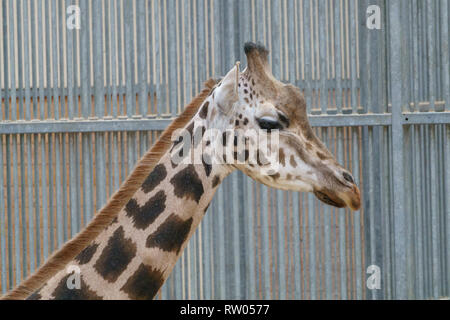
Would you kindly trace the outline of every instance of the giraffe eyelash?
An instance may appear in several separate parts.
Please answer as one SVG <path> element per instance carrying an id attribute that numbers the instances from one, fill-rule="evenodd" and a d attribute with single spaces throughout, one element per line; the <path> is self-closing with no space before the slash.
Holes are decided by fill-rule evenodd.
<path id="1" fill-rule="evenodd" d="M 289 120 L 283 113 L 279 112 L 278 111 L 278 115 L 280 122 L 281 122 L 286 126 L 284 127 L 289 127 Z"/>

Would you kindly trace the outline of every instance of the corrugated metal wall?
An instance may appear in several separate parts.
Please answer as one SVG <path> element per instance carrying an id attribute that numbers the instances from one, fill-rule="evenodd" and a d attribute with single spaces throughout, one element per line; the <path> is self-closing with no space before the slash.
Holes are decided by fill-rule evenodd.
<path id="1" fill-rule="evenodd" d="M 357 212 L 334 209 L 319 202 L 311 195 L 269 189 L 236 172 L 223 183 L 202 223 L 160 294 L 159 298 L 192 299 L 198 298 L 349 299 L 436 298 L 450 295 L 450 150 L 449 5 L 447 0 L 424 1 L 340 0 L 223 0 L 134 0 L 0 0 L 0 77 L 1 99 L 0 124 L 0 291 L 5 292 L 31 273 L 54 251 L 81 229 L 119 186 L 142 154 L 152 145 L 158 134 L 200 89 L 204 79 L 223 75 L 239 60 L 245 63 L 243 42 L 257 39 L 268 46 L 275 77 L 295 84 L 304 90 L 312 125 L 340 162 L 352 171 L 363 192 L 363 209 Z M 367 29 L 368 5 L 379 5 L 382 29 Z M 371 264 L 380 267 L 381 289 L 370 289 L 366 284 Z M 73 24 L 71 5 L 80 7 L 80 29 L 67 28 L 67 19 Z"/>

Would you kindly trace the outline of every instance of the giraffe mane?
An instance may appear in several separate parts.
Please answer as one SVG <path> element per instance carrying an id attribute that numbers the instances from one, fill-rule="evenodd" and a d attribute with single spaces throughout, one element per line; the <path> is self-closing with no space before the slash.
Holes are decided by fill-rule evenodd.
<path id="1" fill-rule="evenodd" d="M 110 224 L 131 197 L 142 184 L 160 159 L 170 149 L 172 133 L 177 129 L 183 128 L 194 116 L 217 82 L 213 79 L 209 79 L 204 84 L 204 89 L 187 105 L 182 113 L 172 121 L 149 151 L 141 158 L 127 178 L 104 206 L 100 210 L 89 224 L 73 238 L 66 243 L 62 248 L 58 250 L 36 271 L 14 289 L 0 298 L 2 300 L 24 299 L 40 288 L 51 276 L 62 269 L 71 261 L 93 240 Z"/>

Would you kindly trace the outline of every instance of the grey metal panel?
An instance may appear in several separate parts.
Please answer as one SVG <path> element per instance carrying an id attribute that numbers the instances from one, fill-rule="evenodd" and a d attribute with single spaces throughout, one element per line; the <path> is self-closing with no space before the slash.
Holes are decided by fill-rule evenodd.
<path id="1" fill-rule="evenodd" d="M 9 288 L 7 285 L 7 275 L 8 275 L 6 263 L 7 248 L 6 245 L 6 235 L 7 231 L 6 220 L 6 215 L 3 213 L 5 209 L 5 198 L 4 181 L 5 181 L 3 169 L 4 165 L 3 160 L 4 149 L 3 147 L 5 135 L 0 135 L 0 169 L 1 167 L 0 174 L 0 210 L 3 212 L 0 215 L 0 244 L 1 268 L 1 279 L 2 293 L 6 292 Z"/>
<path id="2" fill-rule="evenodd" d="M 407 280 L 406 241 L 406 227 L 407 221 L 404 205 L 405 200 L 403 187 L 404 173 L 402 164 L 404 160 L 403 153 L 403 128 L 399 121 L 404 103 L 404 98 L 402 95 L 402 84 L 404 81 L 403 75 L 401 54 L 403 50 L 402 41 L 402 33 L 401 18 L 402 2 L 389 2 L 388 10 L 389 14 L 389 28 L 390 40 L 389 45 L 391 68 L 390 67 L 392 98 L 392 115 L 393 119 L 392 128 L 392 142 L 394 146 L 399 146 L 393 154 L 393 163 L 394 167 L 393 174 L 394 222 L 395 234 L 394 233 L 395 271 L 395 297 L 402 299 L 407 299 L 407 288 L 408 284 Z"/>

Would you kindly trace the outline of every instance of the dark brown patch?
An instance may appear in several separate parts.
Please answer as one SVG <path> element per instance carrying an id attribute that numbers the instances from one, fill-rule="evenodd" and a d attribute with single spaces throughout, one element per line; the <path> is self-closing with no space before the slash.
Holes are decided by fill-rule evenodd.
<path id="1" fill-rule="evenodd" d="M 191 139 L 191 140 L 188 141 L 183 143 L 177 151 L 178 155 L 173 154 L 171 149 L 171 162 L 172 168 L 176 168 L 179 163 L 182 163 L 185 157 L 191 154 L 191 150 L 192 144 L 191 144 L 192 138 L 192 132 L 194 125 L 194 123 L 193 123 L 186 128 L 186 131 L 187 129 L 190 135 L 189 137 L 186 137 L 186 139 Z M 185 139 L 183 138 L 180 140 L 182 141 Z M 176 162 L 173 161 L 176 160 Z"/>
<path id="2" fill-rule="evenodd" d="M 220 177 L 221 176 L 217 175 L 213 178 L 212 184 L 212 188 L 215 188 L 220 182 Z"/>
<path id="3" fill-rule="evenodd" d="M 298 165 L 297 164 L 295 160 L 293 155 L 291 155 L 290 158 L 290 163 L 293 168 L 294 168 Z"/>
<path id="4" fill-rule="evenodd" d="M 146 242 L 146 246 L 150 248 L 153 247 L 157 247 L 164 251 L 170 252 L 174 250 L 178 254 L 189 233 L 193 221 L 192 217 L 185 221 L 180 218 L 176 214 L 172 213 L 157 229 L 155 232 L 148 237 Z"/>
<path id="5" fill-rule="evenodd" d="M 212 163 L 211 159 L 209 155 L 205 153 L 205 154 L 202 155 L 202 164 L 203 164 L 206 176 L 209 177 L 210 174 L 212 170 L 212 166 L 211 163 Z"/>
<path id="6" fill-rule="evenodd" d="M 193 145 L 194 149 L 197 148 L 198 144 L 201 142 L 204 135 L 206 131 L 206 130 L 205 126 L 198 126 L 195 130 L 194 134 L 192 138 Z"/>
<path id="7" fill-rule="evenodd" d="M 151 267 L 141 264 L 136 271 L 127 281 L 121 289 L 123 291 L 128 294 L 129 297 L 134 300 L 149 300 L 153 299 L 164 282 L 164 277 L 162 272 Z"/>
<path id="8" fill-rule="evenodd" d="M 247 118 L 244 118 L 243 124 L 246 125 L 247 125 L 249 121 L 248 120 Z"/>
<path id="9" fill-rule="evenodd" d="M 330 157 L 327 156 L 327 155 L 319 151 L 316 152 L 318 153 L 316 153 L 318 157 L 322 160 L 324 160 Z"/>
<path id="10" fill-rule="evenodd" d="M 193 131 L 195 124 L 193 120 L 186 128 L 186 129 L 189 133 L 192 140 L 193 135 Z"/>
<path id="11" fill-rule="evenodd" d="M 279 159 L 282 165 L 285 166 L 285 155 L 283 149 L 280 148 L 279 151 Z"/>
<path id="12" fill-rule="evenodd" d="M 248 104 L 250 102 L 248 98 L 246 97 L 245 96 L 244 101 Z"/>
<path id="13" fill-rule="evenodd" d="M 227 145 L 228 137 L 228 135 L 231 133 L 228 131 L 224 131 L 222 134 L 222 145 L 225 146 Z"/>
<path id="14" fill-rule="evenodd" d="M 95 243 L 92 243 L 81 251 L 76 257 L 75 260 L 77 260 L 80 265 L 86 264 L 86 263 L 90 262 L 90 261 L 95 253 L 99 245 Z"/>
<path id="15" fill-rule="evenodd" d="M 199 115 L 202 119 L 206 119 L 208 112 L 209 101 L 206 101 L 201 109 L 199 113 Z"/>
<path id="16" fill-rule="evenodd" d="M 238 135 L 237 132 L 234 136 L 233 141 L 233 145 L 236 146 L 238 145 Z"/>
<path id="17" fill-rule="evenodd" d="M 109 240 L 107 245 L 104 249 L 94 266 L 98 273 L 106 280 L 110 282 L 114 282 L 126 268 L 136 254 L 136 246 L 131 239 L 125 239 L 123 227 L 121 225 L 113 234 Z"/>
<path id="18" fill-rule="evenodd" d="M 244 160 L 247 162 L 249 158 L 249 151 L 250 150 L 246 149 L 244 151 Z"/>
<path id="19" fill-rule="evenodd" d="M 183 141 L 183 137 L 181 134 L 180 137 L 179 135 L 175 141 L 174 141 L 172 146 L 170 150 L 171 153 L 175 147 L 180 143 Z"/>
<path id="20" fill-rule="evenodd" d="M 80 289 L 72 288 L 74 289 L 69 289 L 67 285 L 67 281 L 74 273 L 69 274 L 62 278 L 56 288 L 52 294 L 55 300 L 101 300 L 101 297 L 97 295 L 94 291 L 91 290 L 83 280 L 82 276 L 80 274 Z"/>
<path id="21" fill-rule="evenodd" d="M 308 164 L 312 164 L 313 162 L 311 159 L 310 155 L 304 149 L 305 146 L 302 143 L 295 139 L 290 137 L 288 137 L 288 138 L 286 141 L 293 151 L 294 149 L 298 156 L 302 161 L 303 161 Z"/>
<path id="22" fill-rule="evenodd" d="M 37 290 L 28 297 L 27 296 L 26 300 L 41 300 L 42 297 L 40 293 L 39 294 L 40 290 L 41 289 Z"/>
<path id="23" fill-rule="evenodd" d="M 147 193 L 151 192 L 154 188 L 164 180 L 167 175 L 167 171 L 164 165 L 162 164 L 158 164 L 148 176 L 144 182 L 143 181 L 142 188 L 143 192 Z"/>
<path id="24" fill-rule="evenodd" d="M 136 200 L 132 198 L 127 204 L 125 208 L 126 213 L 133 221 L 135 228 L 145 230 L 150 224 L 154 222 L 157 217 L 165 210 L 166 206 L 165 204 L 166 200 L 166 193 L 162 190 L 158 192 L 151 198 L 141 207 L 138 204 Z"/>
<path id="25" fill-rule="evenodd" d="M 196 171 L 194 166 L 191 164 L 173 176 L 170 181 L 174 187 L 174 192 L 177 197 L 181 198 L 185 198 L 189 199 L 194 200 L 198 203 L 200 199 L 204 192 L 203 186 L 201 181 Z"/>
<path id="26" fill-rule="evenodd" d="M 280 174 L 278 173 L 275 174 L 270 176 L 273 180 L 278 180 L 280 178 Z"/>
<path id="27" fill-rule="evenodd" d="M 205 215 L 209 207 L 210 203 L 208 203 L 204 210 L 204 215 Z"/>

